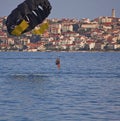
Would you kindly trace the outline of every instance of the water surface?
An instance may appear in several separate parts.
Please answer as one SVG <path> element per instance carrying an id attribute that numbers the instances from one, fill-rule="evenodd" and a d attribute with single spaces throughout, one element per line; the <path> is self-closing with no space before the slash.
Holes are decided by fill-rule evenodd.
<path id="1" fill-rule="evenodd" d="M 92 53 L 88 52 L 64 52 L 60 53 L 56 52 L 38 52 L 34 53 L 20 52 L 1 52 L 0 55 L 0 121 L 119 121 L 120 119 L 120 52 L 96 52 Z M 61 68 L 62 69 L 58 70 L 55 64 L 56 57 L 60 57 L 61 61 Z"/>

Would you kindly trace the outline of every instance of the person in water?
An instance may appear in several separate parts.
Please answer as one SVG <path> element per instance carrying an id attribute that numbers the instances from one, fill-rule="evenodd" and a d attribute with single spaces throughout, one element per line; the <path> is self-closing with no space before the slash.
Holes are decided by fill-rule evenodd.
<path id="1" fill-rule="evenodd" d="M 60 59 L 58 57 L 56 60 L 56 64 L 58 68 L 59 70 L 60 68 Z"/>

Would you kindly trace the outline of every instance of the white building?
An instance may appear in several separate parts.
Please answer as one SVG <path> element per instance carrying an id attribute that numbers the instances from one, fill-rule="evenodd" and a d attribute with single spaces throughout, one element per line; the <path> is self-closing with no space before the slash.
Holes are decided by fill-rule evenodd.
<path id="1" fill-rule="evenodd" d="M 62 28 L 62 32 L 74 31 L 73 30 L 73 25 L 67 24 L 63 24 L 61 30 Z"/>
<path id="2" fill-rule="evenodd" d="M 50 32 L 54 34 L 61 34 L 61 24 L 57 23 L 53 23 L 55 24 L 51 24 L 50 27 Z"/>

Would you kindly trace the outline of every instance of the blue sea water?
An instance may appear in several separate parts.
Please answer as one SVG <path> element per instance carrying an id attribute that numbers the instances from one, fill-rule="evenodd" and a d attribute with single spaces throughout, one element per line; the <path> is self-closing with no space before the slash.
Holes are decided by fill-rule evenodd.
<path id="1" fill-rule="evenodd" d="M 0 52 L 0 121 L 120 121 L 120 52 L 60 52 L 34 52 L 36 53 L 28 52 Z M 55 64 L 56 57 L 60 57 L 61 61 L 61 67 L 62 68 L 58 69 Z"/>

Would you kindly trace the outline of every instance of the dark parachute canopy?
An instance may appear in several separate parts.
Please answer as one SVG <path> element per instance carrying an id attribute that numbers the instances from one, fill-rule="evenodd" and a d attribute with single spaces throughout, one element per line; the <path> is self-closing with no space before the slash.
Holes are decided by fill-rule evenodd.
<path id="1" fill-rule="evenodd" d="M 7 28 L 8 32 L 10 35 L 14 35 L 17 36 L 29 31 L 30 31 L 36 27 L 37 25 L 42 23 L 50 13 L 52 8 L 49 1 L 47 0 L 25 0 L 25 1 L 18 5 L 17 8 L 15 8 L 7 18 L 6 23 Z"/>

